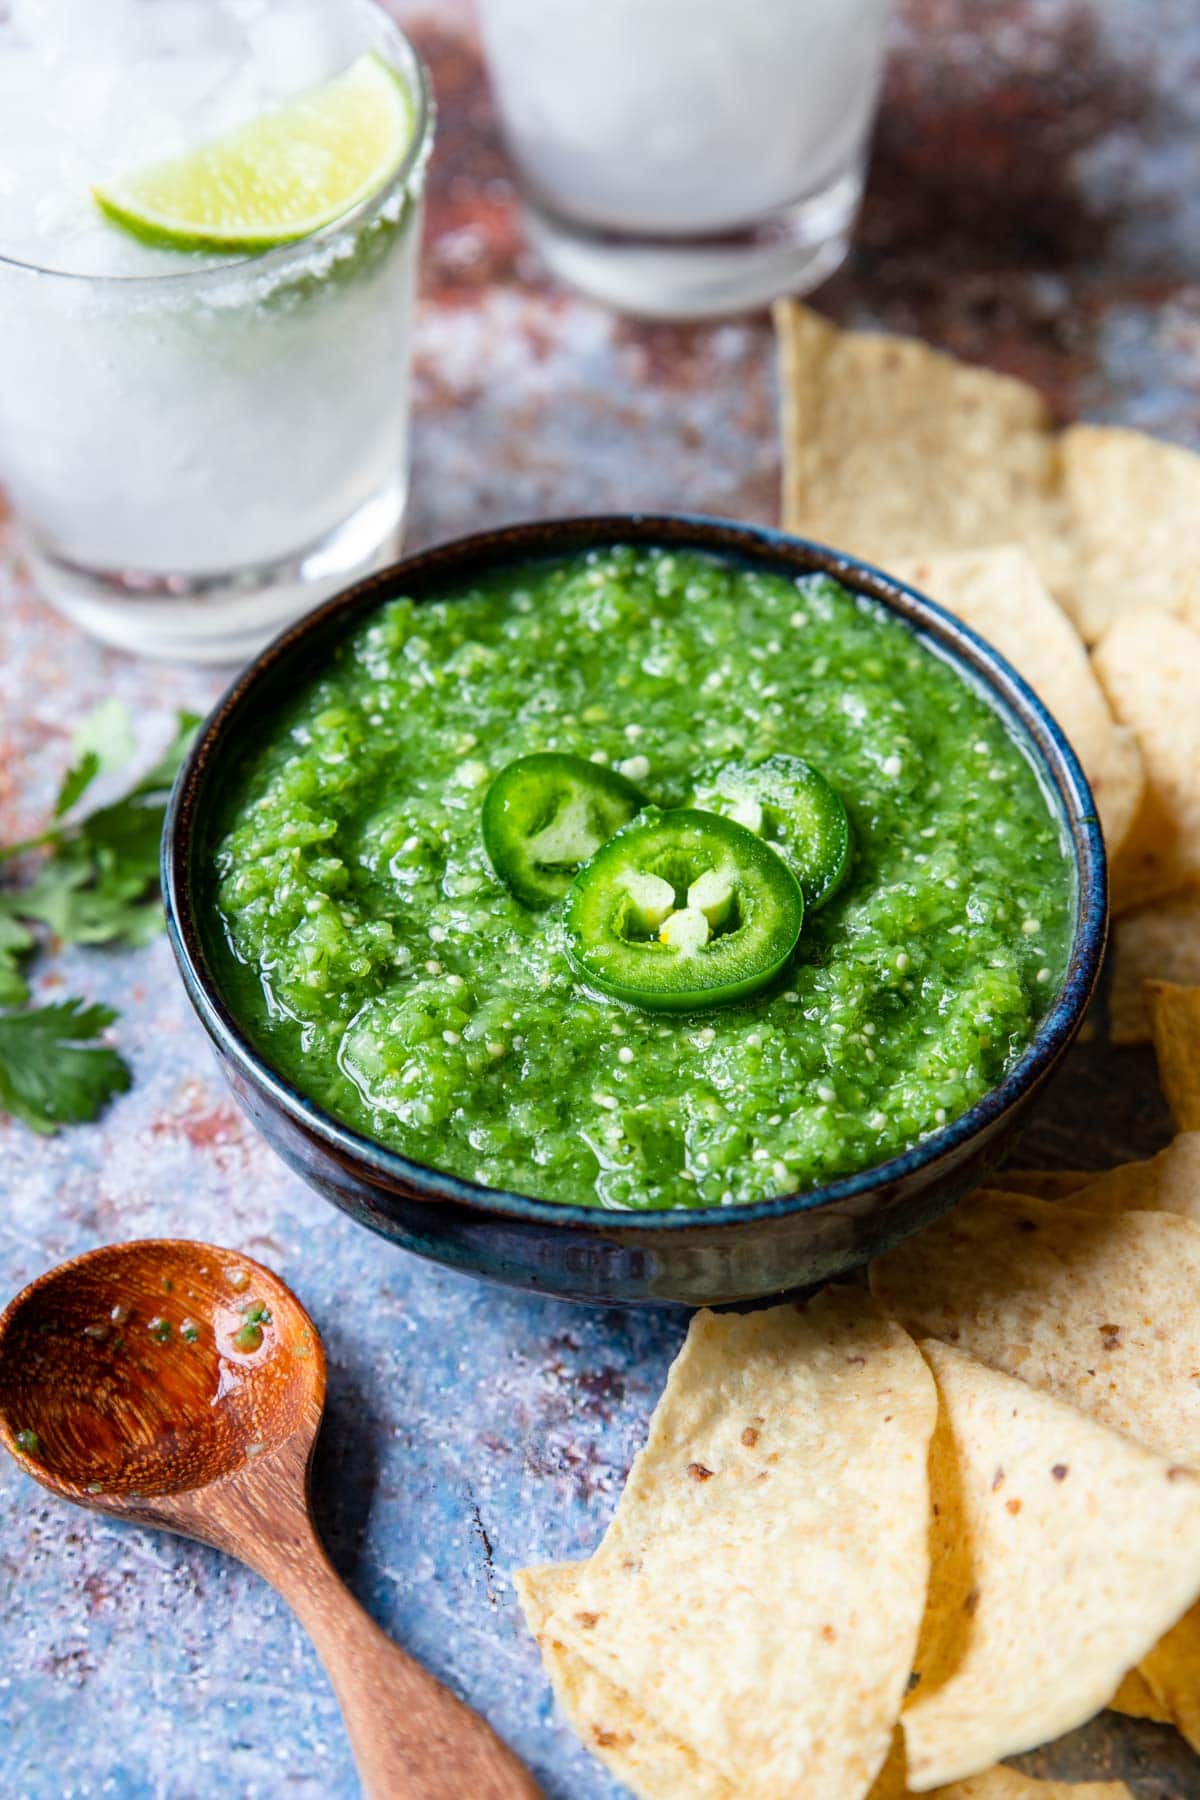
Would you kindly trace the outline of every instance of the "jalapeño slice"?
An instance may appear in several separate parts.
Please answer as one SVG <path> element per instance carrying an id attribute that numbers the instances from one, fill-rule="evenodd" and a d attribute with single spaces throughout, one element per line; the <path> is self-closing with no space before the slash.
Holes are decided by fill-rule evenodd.
<path id="1" fill-rule="evenodd" d="M 796 756 L 779 752 L 754 763 L 730 762 L 706 772 L 695 781 L 694 802 L 735 820 L 770 843 L 792 869 L 802 888 L 807 909 L 814 910 L 830 898 L 842 883 L 850 864 L 851 834 L 845 807 L 838 793 L 816 769 Z"/>
<path id="2" fill-rule="evenodd" d="M 483 803 L 481 824 L 485 848 L 496 874 L 523 905 L 542 910 L 563 897 L 577 869 L 646 803 L 635 785 L 610 769 L 569 754 L 543 752 L 524 756 L 507 765 L 491 783 Z"/>
<path id="3" fill-rule="evenodd" d="M 647 1010 L 689 1011 L 733 1002 L 757 991 L 783 967 L 795 948 L 804 918 L 804 896 L 793 872 L 763 840 L 731 820 L 699 810 L 648 808 L 597 850 L 571 883 L 564 911 L 569 959 L 582 981 L 605 994 Z"/>

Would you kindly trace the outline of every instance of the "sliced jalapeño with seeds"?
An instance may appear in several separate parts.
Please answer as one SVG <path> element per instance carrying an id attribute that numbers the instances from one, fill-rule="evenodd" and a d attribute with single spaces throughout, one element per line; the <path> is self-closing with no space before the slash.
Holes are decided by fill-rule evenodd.
<path id="1" fill-rule="evenodd" d="M 804 919 L 804 896 L 794 873 L 764 840 L 737 823 L 713 813 L 690 809 L 663 811 L 649 806 L 596 851 L 571 882 L 564 910 L 568 957 L 584 984 L 617 1000 L 651 1011 L 692 1011 L 735 1002 L 760 990 L 783 968 L 795 949 Z"/>
<path id="2" fill-rule="evenodd" d="M 710 769 L 697 778 L 693 791 L 695 804 L 733 819 L 766 840 L 790 866 L 801 885 L 807 909 L 813 911 L 834 895 L 844 880 L 851 860 L 851 834 L 846 809 L 838 793 L 819 771 L 797 756 L 779 752 L 754 762 L 733 761 Z"/>
<path id="3" fill-rule="evenodd" d="M 645 805 L 645 798 L 632 782 L 607 767 L 566 753 L 543 752 L 526 755 L 508 764 L 493 781 L 484 800 L 481 823 L 484 845 L 496 875 L 524 906 L 539 911 L 562 899 L 578 869 Z"/>

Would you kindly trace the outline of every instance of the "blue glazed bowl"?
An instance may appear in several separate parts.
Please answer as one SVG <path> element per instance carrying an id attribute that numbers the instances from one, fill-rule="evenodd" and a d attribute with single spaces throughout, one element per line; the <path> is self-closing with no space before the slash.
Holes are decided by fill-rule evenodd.
<path id="1" fill-rule="evenodd" d="M 234 1095 L 270 1144 L 307 1182 L 362 1223 L 420 1255 L 502 1283 L 592 1303 L 714 1304 L 775 1295 L 840 1275 L 933 1221 L 991 1171 L 1012 1140 L 1023 1113 L 1078 1031 L 1095 985 L 1105 944 L 1107 916 L 1105 855 L 1092 795 L 1064 735 L 1031 691 L 999 655 L 939 607 L 879 571 L 831 550 L 764 529 L 681 516 L 618 515 L 528 524 L 475 535 L 407 559 L 347 590 L 283 634 L 239 676 L 204 726 L 173 794 L 164 838 L 163 881 L 170 938 L 190 1000 L 207 1030 Z M 793 576 L 823 572 L 889 608 L 965 674 L 1025 747 L 1060 815 L 1076 873 L 1076 914 L 1069 966 L 1060 993 L 1029 1048 L 1004 1081 L 964 1114 L 901 1156 L 819 1188 L 744 1207 L 636 1214 L 562 1205 L 484 1186 L 412 1161 L 341 1124 L 283 1078 L 256 1049 L 227 1005 L 205 941 L 213 926 L 209 871 L 214 804 L 250 730 L 286 695 L 319 671 L 337 640 L 382 601 L 402 593 L 418 600 L 461 586 L 498 564 L 619 543 L 696 548 Z"/>

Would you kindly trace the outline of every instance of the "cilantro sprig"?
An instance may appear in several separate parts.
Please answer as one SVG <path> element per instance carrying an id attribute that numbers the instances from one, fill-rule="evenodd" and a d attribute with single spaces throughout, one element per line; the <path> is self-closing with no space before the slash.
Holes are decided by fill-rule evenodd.
<path id="1" fill-rule="evenodd" d="M 130 1069 L 114 1049 L 94 1042 L 117 1015 L 109 1008 L 72 998 L 42 1007 L 0 1014 L 0 1109 L 25 1121 L 36 1130 L 49 1133 L 59 1126 L 92 1120 L 112 1096 L 129 1088 Z"/>
<path id="2" fill-rule="evenodd" d="M 109 1099 L 129 1086 L 129 1070 L 117 1052 L 98 1040 L 116 1016 L 110 1009 L 73 998 L 32 1009 L 23 966 L 38 946 L 38 925 L 66 944 L 143 945 L 163 924 L 158 888 L 159 846 L 168 794 L 199 722 L 193 714 L 179 714 L 173 739 L 157 762 L 120 797 L 80 816 L 78 805 L 98 777 L 117 773 L 133 759 L 135 744 L 128 713 L 118 701 L 108 701 L 84 722 L 73 743 L 73 760 L 56 799 L 52 824 L 36 837 L 0 848 L 0 1010 L 0 1023 L 0 1110 L 44 1132 L 95 1117 Z M 33 871 L 24 881 L 5 880 L 12 866 Z"/>

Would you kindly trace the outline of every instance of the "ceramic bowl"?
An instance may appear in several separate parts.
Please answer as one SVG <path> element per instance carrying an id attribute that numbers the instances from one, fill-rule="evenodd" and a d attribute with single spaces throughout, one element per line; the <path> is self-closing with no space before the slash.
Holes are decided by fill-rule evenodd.
<path id="1" fill-rule="evenodd" d="M 1020 1119 L 1078 1031 L 1096 982 L 1106 938 L 1106 860 L 1092 796 L 1066 738 L 1036 697 L 1000 655 L 933 603 L 875 568 L 826 548 L 764 529 L 689 516 L 615 515 L 519 525 L 461 539 L 404 560 L 345 591 L 282 634 L 237 679 L 205 724 L 175 788 L 164 838 L 163 884 L 170 938 L 188 994 L 239 1102 L 268 1142 L 308 1183 L 363 1224 L 415 1253 L 492 1280 L 585 1302 L 715 1304 L 774 1295 L 839 1276 L 934 1220 L 987 1175 L 1010 1145 Z M 967 1111 L 899 1157 L 809 1191 L 733 1208 L 628 1213 L 561 1204 L 489 1188 L 414 1161 L 338 1122 L 271 1067 L 228 1007 L 205 943 L 212 921 L 209 868 L 214 804 L 247 736 L 279 700 L 322 668 L 334 644 L 380 603 L 402 593 L 418 600 L 469 584 L 481 572 L 502 563 L 619 543 L 695 548 L 795 577 L 820 572 L 881 603 L 966 674 L 1026 750 L 1059 813 L 1076 875 L 1076 909 L 1069 965 L 1060 992 L 1025 1053 L 1004 1080 Z"/>

